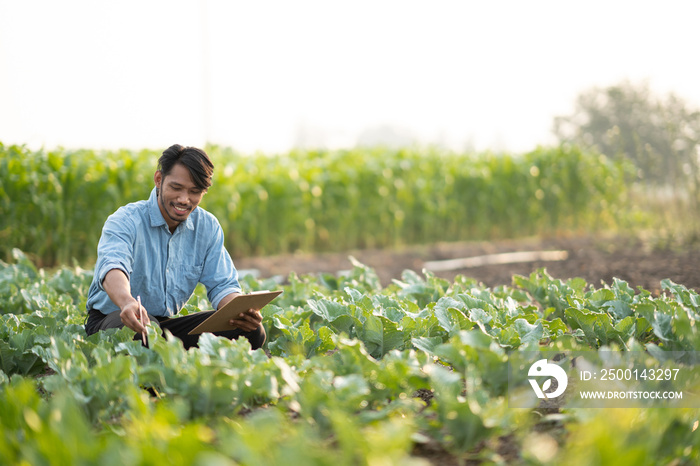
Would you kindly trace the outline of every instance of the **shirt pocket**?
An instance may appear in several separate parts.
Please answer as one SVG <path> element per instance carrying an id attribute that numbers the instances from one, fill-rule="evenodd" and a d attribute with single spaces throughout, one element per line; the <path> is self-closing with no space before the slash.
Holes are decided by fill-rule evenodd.
<path id="1" fill-rule="evenodd" d="M 176 280 L 175 286 L 178 293 L 178 308 L 184 305 L 191 296 L 200 280 L 203 268 L 203 266 L 182 266 L 179 275 L 181 279 Z"/>

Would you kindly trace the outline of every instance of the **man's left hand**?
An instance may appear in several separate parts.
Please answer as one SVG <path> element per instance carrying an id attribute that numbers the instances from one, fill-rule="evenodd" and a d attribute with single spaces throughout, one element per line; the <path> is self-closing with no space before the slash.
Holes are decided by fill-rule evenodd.
<path id="1" fill-rule="evenodd" d="M 255 309 L 251 309 L 239 314 L 238 319 L 231 319 L 229 322 L 230 325 L 237 327 L 247 332 L 253 331 L 262 325 L 262 316 L 259 310 Z"/>

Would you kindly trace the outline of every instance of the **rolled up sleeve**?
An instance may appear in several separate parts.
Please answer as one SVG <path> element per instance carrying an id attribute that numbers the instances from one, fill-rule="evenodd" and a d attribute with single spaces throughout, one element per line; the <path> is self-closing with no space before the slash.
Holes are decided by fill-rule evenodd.
<path id="1" fill-rule="evenodd" d="M 206 257 L 203 265 L 202 274 L 200 281 L 206 288 L 207 292 L 207 296 L 214 309 L 217 309 L 219 304 L 222 299 L 232 293 L 237 293 L 242 291 L 238 280 L 238 273 L 228 252 L 224 246 L 224 237 L 223 232 L 217 221 L 212 237 L 212 241 L 208 249 Z"/>
<path id="2" fill-rule="evenodd" d="M 95 266 L 95 275 L 98 277 L 97 284 L 100 289 L 104 291 L 103 282 L 107 274 L 110 270 L 117 269 L 121 270 L 129 279 L 133 271 L 133 249 L 135 229 L 129 219 L 115 213 L 105 222 L 100 240 L 98 244 L 98 261 Z"/>

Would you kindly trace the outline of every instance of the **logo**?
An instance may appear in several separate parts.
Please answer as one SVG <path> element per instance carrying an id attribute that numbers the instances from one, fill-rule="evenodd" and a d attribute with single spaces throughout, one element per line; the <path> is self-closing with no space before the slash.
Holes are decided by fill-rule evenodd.
<path id="1" fill-rule="evenodd" d="M 566 389 L 568 382 L 568 377 L 565 371 L 559 365 L 552 363 L 548 363 L 546 359 L 542 359 L 535 362 L 530 368 L 528 372 L 528 377 L 539 376 L 546 376 L 550 377 L 543 384 L 541 388 L 535 379 L 528 379 L 537 397 L 541 399 L 546 398 L 550 399 L 558 397 L 562 395 Z M 553 377 L 557 383 L 557 389 L 551 393 L 544 393 L 551 388 Z"/>

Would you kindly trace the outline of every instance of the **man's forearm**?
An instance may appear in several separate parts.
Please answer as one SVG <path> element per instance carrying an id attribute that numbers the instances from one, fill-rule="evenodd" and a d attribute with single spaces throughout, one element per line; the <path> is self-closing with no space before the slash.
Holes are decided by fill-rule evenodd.
<path id="1" fill-rule="evenodd" d="M 217 306 L 217 310 L 222 308 L 227 304 L 233 299 L 241 293 L 235 292 L 223 297 Z"/>
<path id="2" fill-rule="evenodd" d="M 120 318 L 122 323 L 136 332 L 141 333 L 145 331 L 145 326 L 149 319 L 142 313 L 146 312 L 133 296 L 132 297 L 128 277 L 119 269 L 112 269 L 107 273 L 103 282 L 103 287 L 114 304 L 118 306 L 120 310 Z"/>
<path id="3" fill-rule="evenodd" d="M 134 298 L 131 294 L 129 280 L 122 270 L 118 269 L 111 269 L 106 275 L 103 281 L 103 287 L 114 304 L 123 309 L 128 304 L 136 300 Z"/>

